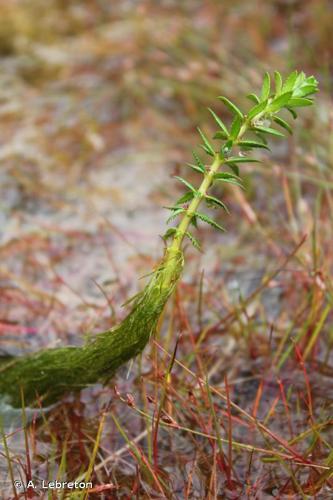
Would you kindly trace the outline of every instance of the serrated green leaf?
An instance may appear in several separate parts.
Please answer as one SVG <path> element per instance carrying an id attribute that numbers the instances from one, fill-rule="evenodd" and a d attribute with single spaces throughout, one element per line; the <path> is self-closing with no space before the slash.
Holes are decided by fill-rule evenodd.
<path id="1" fill-rule="evenodd" d="M 282 87 L 282 92 L 285 93 L 286 93 L 293 90 L 298 74 L 297 70 L 295 70 L 288 76 L 285 82 Z"/>
<path id="2" fill-rule="evenodd" d="M 267 145 L 268 143 L 266 136 L 261 133 L 259 132 L 261 131 L 256 131 L 258 132 L 255 132 L 257 138 L 259 138 L 261 140 L 262 144 Z"/>
<path id="3" fill-rule="evenodd" d="M 180 209 L 183 208 L 178 206 L 178 205 L 175 205 L 171 206 L 164 206 L 163 208 L 167 209 L 168 210 L 175 211 Z"/>
<path id="4" fill-rule="evenodd" d="M 233 164 L 228 164 L 229 167 L 233 173 L 237 176 L 239 176 L 240 172 L 238 165 L 235 163 L 231 163 Z"/>
<path id="5" fill-rule="evenodd" d="M 199 227 L 197 225 L 197 218 L 194 214 L 191 218 L 190 223 L 191 226 L 192 224 L 195 228 Z"/>
<path id="6" fill-rule="evenodd" d="M 206 171 L 204 171 L 197 165 L 192 164 L 190 163 L 186 163 L 185 165 L 195 171 L 201 174 L 205 172 Z"/>
<path id="7" fill-rule="evenodd" d="M 318 90 L 318 82 L 313 76 L 307 77 L 303 72 L 298 75 L 298 76 L 294 85 L 293 90 L 293 97 L 305 97 L 312 94 L 316 93 Z"/>
<path id="8" fill-rule="evenodd" d="M 317 92 L 318 92 L 318 83 L 317 79 L 313 76 L 311 76 L 306 78 L 301 87 L 303 91 L 303 97 L 310 94 L 310 93 L 313 94 Z M 310 92 L 310 87 L 312 87 L 312 89 Z"/>
<path id="9" fill-rule="evenodd" d="M 205 214 L 201 214 L 203 213 L 196 212 L 195 215 L 197 217 L 201 220 L 207 223 L 213 227 L 223 232 L 225 232 L 225 229 L 212 219 L 208 216 Z"/>
<path id="10" fill-rule="evenodd" d="M 212 150 L 204 145 L 201 145 L 201 147 L 209 156 L 214 157 L 215 155 L 215 151 L 213 154 Z"/>
<path id="11" fill-rule="evenodd" d="M 249 149 L 254 148 L 263 148 L 269 150 L 269 147 L 262 143 L 255 141 L 249 140 L 246 140 L 238 142 L 238 146 Z"/>
<path id="12" fill-rule="evenodd" d="M 280 93 L 282 89 L 282 79 L 281 74 L 277 71 L 274 72 L 275 86 L 275 91 L 277 95 L 280 94 Z"/>
<path id="13" fill-rule="evenodd" d="M 307 98 L 295 97 L 296 98 L 291 98 L 288 103 L 288 107 L 292 108 L 295 107 L 302 107 L 309 106 L 313 104 L 313 100 Z"/>
<path id="14" fill-rule="evenodd" d="M 202 171 L 204 173 L 206 169 L 204 164 L 198 155 L 195 151 L 192 151 L 192 154 L 195 161 L 197 165 Z"/>
<path id="15" fill-rule="evenodd" d="M 181 182 L 189 189 L 195 194 L 197 194 L 197 191 L 191 183 L 179 176 L 174 176 L 175 178 Z"/>
<path id="16" fill-rule="evenodd" d="M 296 119 L 298 115 L 297 114 L 294 110 L 294 109 L 291 108 L 287 106 L 286 109 L 290 112 L 294 119 Z"/>
<path id="17" fill-rule="evenodd" d="M 243 186 L 238 176 L 230 173 L 225 172 L 221 172 L 214 175 L 214 180 L 226 183 L 230 183 L 231 184 L 236 185 L 243 188 Z"/>
<path id="18" fill-rule="evenodd" d="M 291 127 L 290 126 L 286 121 L 281 118 L 277 116 L 274 116 L 273 119 L 275 122 L 286 130 L 292 135 L 293 132 Z"/>
<path id="19" fill-rule="evenodd" d="M 222 201 L 217 198 L 213 196 L 206 195 L 205 197 L 206 203 L 207 201 L 208 206 L 213 205 L 215 205 L 222 208 L 228 213 L 229 213 L 229 211 L 227 207 Z"/>
<path id="20" fill-rule="evenodd" d="M 209 142 L 207 138 L 198 126 L 198 128 L 197 129 L 202 139 L 204 144 L 203 149 L 209 154 L 213 156 L 215 155 L 215 152 L 212 146 Z"/>
<path id="21" fill-rule="evenodd" d="M 214 119 L 225 135 L 227 138 L 229 135 L 228 131 L 227 129 L 223 122 L 214 111 L 210 108 L 208 108 L 209 111 L 212 115 Z"/>
<path id="22" fill-rule="evenodd" d="M 162 237 L 164 240 L 170 239 L 169 238 L 174 236 L 177 232 L 177 228 L 173 227 L 168 229 L 167 230 L 165 233 Z"/>
<path id="23" fill-rule="evenodd" d="M 230 133 L 230 137 L 234 140 L 236 139 L 240 131 L 242 124 L 243 120 L 237 115 L 236 115 L 232 123 Z"/>
<path id="24" fill-rule="evenodd" d="M 283 107 L 287 105 L 292 96 L 292 92 L 290 91 L 282 94 L 274 99 L 273 100 L 268 107 L 269 112 L 275 112 L 279 110 Z"/>
<path id="25" fill-rule="evenodd" d="M 317 90 L 318 90 L 317 87 L 318 87 L 318 82 L 316 78 L 312 75 L 310 76 L 308 76 L 305 81 L 306 85 L 311 85 L 317 88 L 316 89 Z"/>
<path id="26" fill-rule="evenodd" d="M 192 191 L 187 191 L 186 193 L 177 200 L 175 205 L 177 206 L 188 202 L 192 200 L 194 197 L 194 192 Z"/>
<path id="27" fill-rule="evenodd" d="M 229 158 L 225 160 L 225 163 L 229 165 L 233 163 L 252 163 L 257 162 L 255 163 L 260 163 L 260 160 L 257 159 L 244 156 L 238 156 L 234 157 L 229 157 Z"/>
<path id="28" fill-rule="evenodd" d="M 173 210 L 173 212 L 169 217 L 166 222 L 167 224 L 173 220 L 179 215 L 182 213 L 184 213 L 186 210 L 182 208 L 178 208 L 177 206 L 177 209 Z M 167 208 L 169 207 L 164 207 Z"/>
<path id="29" fill-rule="evenodd" d="M 186 231 L 185 234 L 190 240 L 193 245 L 197 250 L 201 251 L 201 247 L 199 241 L 188 231 Z"/>
<path id="30" fill-rule="evenodd" d="M 249 93 L 246 97 L 250 100 L 256 104 L 259 104 L 260 102 L 260 100 L 256 94 L 252 93 L 250 95 Z"/>
<path id="31" fill-rule="evenodd" d="M 234 179 L 239 180 L 239 178 L 233 174 L 226 172 L 216 172 L 218 173 L 214 174 L 214 179 Z"/>
<path id="32" fill-rule="evenodd" d="M 293 90 L 293 97 L 305 97 L 312 94 L 317 91 L 316 86 L 312 85 L 304 85 L 300 87 Z"/>
<path id="33" fill-rule="evenodd" d="M 286 136 L 282 133 L 274 129 L 269 127 L 257 126 L 252 128 L 254 131 L 264 133 L 269 134 L 280 137 L 284 137 Z"/>
<path id="34" fill-rule="evenodd" d="M 220 99 L 229 109 L 232 113 L 238 115 L 242 120 L 244 117 L 244 116 L 240 109 L 233 103 L 227 98 L 223 96 L 219 96 L 218 99 Z"/>
<path id="35" fill-rule="evenodd" d="M 255 106 L 250 110 L 247 116 L 248 120 L 252 120 L 263 111 L 264 111 L 267 106 L 268 101 L 267 99 Z"/>
<path id="36" fill-rule="evenodd" d="M 226 140 L 229 136 L 228 134 L 228 136 L 222 131 L 218 131 L 214 134 L 213 139 L 219 139 Z"/>
<path id="37" fill-rule="evenodd" d="M 298 87 L 302 85 L 306 78 L 305 74 L 302 70 L 302 72 L 298 73 L 294 86 L 294 87 Z"/>
<path id="38" fill-rule="evenodd" d="M 244 189 L 244 187 L 241 183 L 236 181 L 237 180 L 231 179 L 216 179 L 216 180 L 224 183 L 229 184 L 235 185 L 243 189 Z"/>
<path id="39" fill-rule="evenodd" d="M 261 100 L 267 100 L 270 94 L 270 76 L 268 72 L 266 72 L 264 76 L 263 83 L 261 91 Z"/>

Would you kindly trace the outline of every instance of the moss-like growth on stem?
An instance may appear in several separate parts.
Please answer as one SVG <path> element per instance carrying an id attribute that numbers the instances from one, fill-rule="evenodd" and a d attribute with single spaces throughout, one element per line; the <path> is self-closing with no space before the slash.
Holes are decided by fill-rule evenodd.
<path id="1" fill-rule="evenodd" d="M 79 390 L 98 381 L 106 382 L 113 375 L 117 368 L 142 351 L 149 339 L 154 333 L 161 313 L 181 274 L 183 267 L 183 255 L 180 251 L 171 255 L 167 252 L 162 262 L 143 291 L 136 297 L 130 313 L 121 324 L 96 336 L 94 340 L 81 347 L 63 347 L 44 350 L 31 355 L 4 361 L 0 366 L 0 395 L 6 395 L 10 404 L 17 407 L 21 406 L 21 391 L 23 390 L 25 404 L 32 406 L 39 404 L 45 406 L 54 402 L 65 393 Z"/>

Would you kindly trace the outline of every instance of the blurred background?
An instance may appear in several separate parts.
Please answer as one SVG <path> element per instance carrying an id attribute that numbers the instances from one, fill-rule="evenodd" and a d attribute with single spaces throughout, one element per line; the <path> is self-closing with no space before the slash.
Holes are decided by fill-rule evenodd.
<path id="1" fill-rule="evenodd" d="M 198 144 L 197 125 L 204 127 L 207 132 L 214 130 L 206 108 L 213 107 L 228 121 L 228 115 L 215 96 L 223 94 L 245 107 L 246 94 L 259 88 L 264 71 L 277 69 L 284 75 L 296 68 L 314 74 L 320 81 L 321 93 L 316 110 L 305 111 L 292 139 L 272 141 L 274 164 L 242 169 L 248 184 L 247 194 L 225 192 L 233 213 L 223 222 L 229 232 L 222 236 L 203 228 L 204 256 L 195 255 L 195 267 L 222 267 L 211 254 L 224 261 L 224 271 L 232 257 L 238 259 L 237 269 L 265 268 L 267 253 L 279 250 L 311 229 L 314 192 L 319 183 L 332 179 L 332 109 L 327 105 L 332 86 L 332 44 L 330 40 L 333 5 L 329 0 L 301 1 L 183 1 L 135 2 L 10 0 L 1 3 L 0 38 L 0 129 L 1 271 L 6 294 L 23 295 L 19 322 L 35 328 L 37 312 L 23 306 L 27 293 L 38 300 L 41 314 L 38 337 L 29 338 L 28 345 L 55 342 L 59 337 L 56 325 L 45 324 L 45 307 L 54 300 L 60 306 L 75 307 L 70 322 L 75 318 L 75 308 L 83 303 L 104 304 L 105 299 L 93 280 L 106 287 L 107 294 L 115 295 L 114 308 L 118 307 L 119 280 L 129 293 L 137 289 L 137 265 L 144 274 L 161 254 L 162 242 L 157 236 L 164 233 L 166 213 L 162 206 L 171 204 L 182 189 L 171 179 L 191 157 L 191 149 Z M 12 299 L 4 303 L 3 320 L 16 321 L 17 296 L 11 318 Z M 4 342 L 13 344 L 13 335 L 5 329 Z M 64 329 L 77 335 L 78 325 Z M 20 333 L 16 340 L 24 344 L 27 337 Z M 92 321 L 101 321 L 100 311 L 96 319 L 94 309 Z M 285 197 L 295 197 L 286 207 Z"/>
<path id="2" fill-rule="evenodd" d="M 314 108 L 301 112 L 292 138 L 271 141 L 272 155 L 263 155 L 263 164 L 242 167 L 247 192 L 226 189 L 222 195 L 232 214 L 213 213 L 228 232 L 220 235 L 211 228 L 200 226 L 198 235 L 203 247 L 202 255 L 189 247 L 179 301 L 193 322 L 190 328 L 175 305 L 169 308 L 177 331 L 185 331 L 181 356 L 187 356 L 192 340 L 186 333 L 189 329 L 201 339 L 203 362 L 214 367 L 213 382 L 219 384 L 227 371 L 232 379 L 251 373 L 269 352 L 268 336 L 273 327 L 279 339 L 290 325 L 295 325 L 295 311 L 299 312 L 297 328 L 304 324 L 303 305 L 308 326 L 317 324 L 331 292 L 332 256 L 333 179 L 332 38 L 333 4 L 331 0 L 220 0 L 105 1 L 101 0 L 0 0 L 0 349 L 16 354 L 51 346 L 80 343 L 84 335 L 105 330 L 126 314 L 121 304 L 144 285 L 138 278 L 150 272 L 162 254 L 166 215 L 163 206 L 170 205 L 183 192 L 172 176 L 183 172 L 195 185 L 196 175 L 185 173 L 183 166 L 199 142 L 196 128 L 199 124 L 208 134 L 215 129 L 206 107 L 213 107 L 228 123 L 229 115 L 215 96 L 223 94 L 247 110 L 247 93 L 259 91 L 264 71 L 279 70 L 284 76 L 295 69 L 316 75 L 321 89 Z M 296 256 L 237 320 L 224 331 L 214 326 L 260 285 L 262 278 L 275 269 L 292 252 L 306 233 L 308 237 Z M 95 397 L 95 406 L 88 411 L 92 430 L 99 411 L 99 390 L 83 397 L 79 405 L 86 419 L 85 398 Z M 332 389 L 328 389 L 325 373 L 316 372 L 317 398 L 333 398 Z M 138 418 L 128 415 L 119 409 L 122 420 L 134 433 L 142 431 Z M 181 469 L 165 451 L 165 467 L 182 483 Z M 245 406 L 257 389 L 256 382 L 234 396 Z M 118 382 L 129 393 L 137 381 L 135 368 L 127 379 Z M 323 343 L 330 348 L 322 357 L 329 361 L 332 332 L 323 326 Z M 73 478 L 79 471 L 75 453 L 67 458 Z M 115 478 L 121 486 L 133 472 L 130 465 Z M 210 325 L 212 336 L 200 337 L 204 325 Z M 114 449 L 121 443 L 109 424 Z M 173 348 L 175 338 L 166 336 L 165 348 Z M 204 490 L 197 481 L 198 499 Z M 57 412 L 71 412 L 65 404 Z M 149 349 L 145 361 L 151 370 Z M 65 424 L 60 440 L 71 424 Z"/>

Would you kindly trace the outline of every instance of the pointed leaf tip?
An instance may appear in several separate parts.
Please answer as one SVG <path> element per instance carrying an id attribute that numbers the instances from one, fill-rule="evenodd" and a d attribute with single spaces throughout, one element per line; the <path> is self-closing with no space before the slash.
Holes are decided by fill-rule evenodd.
<path id="1" fill-rule="evenodd" d="M 244 117 L 244 116 L 240 109 L 233 103 L 227 98 L 223 96 L 219 96 L 218 99 L 222 101 L 229 109 L 232 113 L 238 115 L 242 120 Z"/>
<path id="2" fill-rule="evenodd" d="M 224 133 L 227 138 L 229 135 L 228 131 L 224 123 L 223 122 L 211 108 L 208 108 L 208 110 L 211 114 L 218 125 L 221 129 L 223 133 Z"/>
<path id="3" fill-rule="evenodd" d="M 188 231 L 186 231 L 185 234 L 189 239 L 194 247 L 195 248 L 199 251 L 201 251 L 201 247 L 199 241 Z"/>
<path id="4" fill-rule="evenodd" d="M 175 178 L 181 182 L 196 195 L 197 191 L 191 183 L 179 176 L 174 176 Z"/>
<path id="5" fill-rule="evenodd" d="M 203 148 L 209 155 L 214 156 L 215 154 L 214 148 L 212 146 L 208 140 L 206 136 L 201 130 L 199 127 L 197 129 L 204 143 Z"/>
<path id="6" fill-rule="evenodd" d="M 280 94 L 281 92 L 282 87 L 283 83 L 282 82 L 282 78 L 281 74 L 277 71 L 274 72 L 275 87 L 275 91 L 276 95 Z"/>
<path id="7" fill-rule="evenodd" d="M 268 72 L 266 72 L 264 76 L 263 83 L 261 91 L 261 100 L 267 100 L 270 94 L 270 76 Z"/>
<path id="8" fill-rule="evenodd" d="M 223 232 L 225 232 L 225 229 L 215 221 L 205 214 L 204 214 L 197 212 L 196 211 L 195 216 L 198 218 L 204 222 L 205 222 L 215 228 Z"/>
<path id="9" fill-rule="evenodd" d="M 265 149 L 270 150 L 270 149 L 266 144 L 251 140 L 242 140 L 244 141 L 239 141 L 238 144 L 241 148 L 251 149 L 252 148 L 261 148 Z"/>
<path id="10" fill-rule="evenodd" d="M 280 137 L 284 137 L 286 136 L 282 133 L 270 127 L 258 126 L 257 126 L 252 129 L 256 131 L 257 132 L 259 132 L 268 134 Z"/>
<path id="11" fill-rule="evenodd" d="M 270 104 L 268 108 L 269 112 L 276 112 L 287 105 L 292 96 L 292 91 L 288 91 L 280 95 L 274 99 L 273 100 Z"/>

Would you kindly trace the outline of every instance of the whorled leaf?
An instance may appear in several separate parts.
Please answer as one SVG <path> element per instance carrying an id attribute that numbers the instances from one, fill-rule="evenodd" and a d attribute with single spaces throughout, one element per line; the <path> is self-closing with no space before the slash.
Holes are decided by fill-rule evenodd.
<path id="1" fill-rule="evenodd" d="M 208 108 L 209 111 L 218 125 L 221 129 L 221 130 L 227 138 L 229 135 L 228 130 L 223 122 L 214 111 L 210 108 Z"/>
<path id="2" fill-rule="evenodd" d="M 214 206 L 219 207 L 224 209 L 226 213 L 230 213 L 227 207 L 222 201 L 215 197 L 211 195 L 205 195 L 205 200 L 208 206 L 210 207 Z"/>
<path id="3" fill-rule="evenodd" d="M 205 174 L 205 166 L 198 154 L 194 151 L 192 151 L 192 154 L 195 162 L 198 167 L 199 167 L 203 174 L 204 172 Z"/>
<path id="4" fill-rule="evenodd" d="M 267 100 L 270 94 L 270 75 L 267 71 L 264 76 L 263 83 L 261 91 L 261 100 L 263 101 Z"/>
<path id="5" fill-rule="evenodd" d="M 214 156 L 215 152 L 214 148 L 213 147 L 208 140 L 206 136 L 201 130 L 199 127 L 197 129 L 203 141 L 203 148 L 209 155 Z"/>
<path id="6" fill-rule="evenodd" d="M 185 179 L 179 176 L 174 176 L 175 178 L 181 182 L 191 191 L 195 194 L 197 193 L 197 191 L 191 183 Z"/>
<path id="7" fill-rule="evenodd" d="M 274 72 L 275 88 L 275 92 L 277 95 L 281 93 L 283 83 L 282 82 L 282 78 L 281 74 L 277 71 Z"/>
<path id="8" fill-rule="evenodd" d="M 258 126 L 251 128 L 251 130 L 258 132 L 259 132 L 276 136 L 280 137 L 284 137 L 286 136 L 282 133 L 270 127 Z"/>
<path id="9" fill-rule="evenodd" d="M 222 101 L 228 108 L 233 114 L 238 115 L 242 120 L 244 117 L 244 116 L 240 109 L 232 102 L 227 98 L 223 96 L 219 96 L 218 99 Z"/>
<path id="10" fill-rule="evenodd" d="M 200 251 L 201 251 L 201 247 L 199 241 L 188 231 L 186 231 L 185 234 L 189 239 L 194 247 L 195 248 Z"/>
<path id="11" fill-rule="evenodd" d="M 255 141 L 251 140 L 243 140 L 236 143 L 242 148 L 248 149 L 257 148 L 261 148 L 269 150 L 270 149 L 267 145 L 260 142 Z"/>
<path id="12" fill-rule="evenodd" d="M 253 120 L 256 116 L 263 112 L 266 108 L 267 107 L 268 99 L 265 99 L 265 100 L 256 105 L 251 109 L 247 115 L 247 119 L 249 120 Z"/>
<path id="13" fill-rule="evenodd" d="M 225 229 L 215 221 L 205 214 L 199 213 L 201 212 L 196 212 L 195 215 L 198 218 L 204 222 L 205 222 L 215 228 L 223 232 L 225 232 Z"/>
<path id="14" fill-rule="evenodd" d="M 274 122 L 275 122 L 286 130 L 292 135 L 293 132 L 291 126 L 284 120 L 280 117 L 276 116 L 273 117 Z"/>

